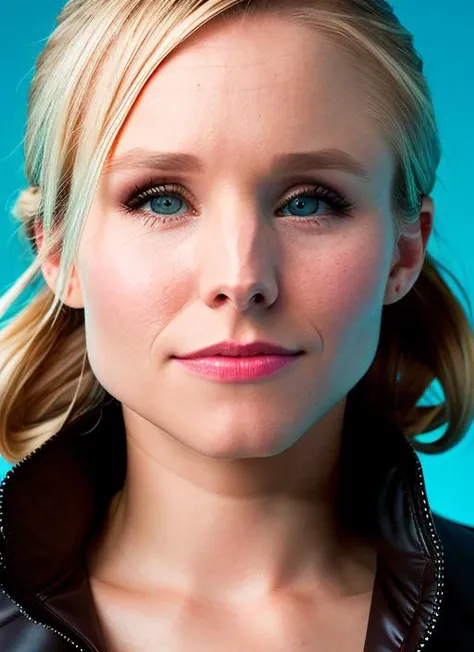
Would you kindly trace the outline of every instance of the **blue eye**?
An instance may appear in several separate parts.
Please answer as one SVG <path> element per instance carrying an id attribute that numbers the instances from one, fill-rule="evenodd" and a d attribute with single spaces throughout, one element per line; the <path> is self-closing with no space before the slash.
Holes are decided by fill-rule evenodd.
<path id="1" fill-rule="evenodd" d="M 312 210 L 319 208 L 322 203 L 328 205 L 330 215 L 335 216 L 349 216 L 354 206 L 337 193 L 321 186 L 310 186 L 292 193 L 286 197 L 283 205 L 277 210 L 281 210 L 286 204 L 289 208 L 293 202 L 293 210 L 297 211 L 293 216 L 298 217 L 298 211 L 304 211 L 309 210 L 309 214 L 304 214 L 300 216 L 304 218 L 310 216 Z M 315 216 L 316 220 L 319 217 Z"/>
<path id="2" fill-rule="evenodd" d="M 188 218 L 189 214 L 196 215 L 195 209 L 183 213 L 179 213 L 187 203 L 192 201 L 186 190 L 180 185 L 172 183 L 157 184 L 153 180 L 142 186 L 136 186 L 130 197 L 120 206 L 126 214 L 131 214 L 138 219 L 143 220 L 147 223 L 174 223 Z M 290 217 L 299 222 L 311 222 L 317 224 L 328 219 L 350 217 L 354 206 L 338 193 L 325 187 L 319 186 L 309 186 L 296 191 L 286 196 L 276 209 L 278 215 L 284 217 Z M 323 203 L 329 209 L 321 215 L 316 213 Z M 148 203 L 154 212 L 150 213 L 141 209 Z M 288 215 L 281 215 L 281 211 L 286 208 L 292 212 Z"/>
<path id="3" fill-rule="evenodd" d="M 183 200 L 179 198 L 179 193 L 166 192 L 165 193 L 151 197 L 146 203 L 150 202 L 153 206 L 155 210 L 165 215 L 170 215 L 168 216 L 173 217 L 172 213 L 180 208 L 183 204 Z"/>

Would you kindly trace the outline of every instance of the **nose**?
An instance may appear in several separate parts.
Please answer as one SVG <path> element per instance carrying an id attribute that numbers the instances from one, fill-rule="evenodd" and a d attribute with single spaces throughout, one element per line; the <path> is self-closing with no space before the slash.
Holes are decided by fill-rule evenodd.
<path id="1" fill-rule="evenodd" d="M 259 219 L 244 219 L 241 212 L 233 220 L 227 215 L 227 219 L 203 232 L 199 241 L 198 264 L 196 269 L 200 296 L 209 307 L 215 308 L 223 304 L 231 304 L 238 312 L 245 312 L 257 306 L 260 311 L 276 303 L 278 295 L 277 270 L 278 252 L 278 244 L 270 227 Z"/>
<path id="2" fill-rule="evenodd" d="M 230 286 L 228 285 L 218 291 L 212 291 L 210 295 L 213 298 L 207 302 L 210 306 L 215 306 L 227 302 L 233 305 L 238 311 L 243 313 L 248 311 L 252 305 L 262 305 L 267 306 L 274 302 L 270 298 L 270 292 L 261 286 L 254 284 L 247 289 L 243 284 Z"/>

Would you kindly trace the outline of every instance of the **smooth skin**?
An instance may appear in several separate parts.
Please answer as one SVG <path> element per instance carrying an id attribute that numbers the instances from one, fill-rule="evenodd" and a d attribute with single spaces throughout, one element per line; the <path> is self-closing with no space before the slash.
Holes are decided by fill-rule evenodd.
<path id="1" fill-rule="evenodd" d="M 425 196 L 418 221 L 408 236 L 395 240 L 390 194 L 396 166 L 390 148 L 365 108 L 367 100 L 351 60 L 320 34 L 278 17 L 266 16 L 239 23 L 213 23 L 200 30 L 161 65 L 137 100 L 111 152 L 111 160 L 134 148 L 194 154 L 202 160 L 203 172 L 164 172 L 132 166 L 121 170 L 104 169 L 69 283 L 66 305 L 85 309 L 88 356 L 95 376 L 122 404 L 127 436 L 128 470 L 125 486 L 112 503 L 104 531 L 89 554 L 90 579 L 110 650 L 227 650 L 363 650 L 375 572 L 376 550 L 366 543 L 339 534 L 334 511 L 337 463 L 347 395 L 372 364 L 378 344 L 383 306 L 399 301 L 411 290 L 420 273 L 433 220 L 433 201 Z M 170 358 L 227 339 L 245 342 L 262 339 L 306 353 L 275 377 L 241 384 L 221 383 L 194 375 Z M 275 154 L 339 147 L 368 168 L 368 178 L 336 169 L 274 172 L 271 164 Z M 328 184 L 357 205 L 350 217 L 337 216 L 325 201 L 310 199 L 304 213 L 293 200 L 277 211 L 291 191 Z M 180 194 L 170 190 L 163 200 L 144 200 L 140 213 L 126 215 L 119 207 L 136 185 L 150 180 L 180 184 Z M 44 279 L 54 290 L 60 259 L 52 257 L 43 266 Z M 171 216 L 185 216 L 180 222 L 158 222 Z M 156 216 L 155 224 L 146 224 L 140 217 Z M 261 302 L 251 303 L 254 292 L 261 293 Z"/>

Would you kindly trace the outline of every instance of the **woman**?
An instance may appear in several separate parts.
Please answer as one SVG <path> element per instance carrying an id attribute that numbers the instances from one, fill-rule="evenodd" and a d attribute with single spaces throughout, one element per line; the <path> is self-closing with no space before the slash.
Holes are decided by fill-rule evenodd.
<path id="1" fill-rule="evenodd" d="M 14 208 L 36 253 L 33 265 L 2 300 L 2 315 L 40 270 L 45 286 L 2 328 L 1 454 L 17 464 L 2 483 L 0 649 L 18 652 L 115 651 L 303 650 L 468 652 L 474 639 L 474 530 L 432 513 L 415 449 L 436 454 L 457 444 L 471 425 L 474 403 L 472 334 L 467 318 L 426 249 L 434 224 L 432 193 L 441 152 L 431 98 L 412 39 L 383 0 L 202 1 L 70 0 L 39 61 L 31 93 L 26 148 L 26 174 L 30 184 Z M 422 408 L 416 405 L 434 378 L 444 387 L 445 404 Z M 437 443 L 423 444 L 414 437 L 445 424 L 448 428 Z"/>

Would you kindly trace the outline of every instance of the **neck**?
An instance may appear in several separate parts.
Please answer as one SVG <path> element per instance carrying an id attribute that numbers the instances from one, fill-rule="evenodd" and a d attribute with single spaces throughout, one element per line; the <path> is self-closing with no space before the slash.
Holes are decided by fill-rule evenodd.
<path id="1" fill-rule="evenodd" d="M 149 592 L 172 589 L 182 595 L 199 596 L 213 601 L 237 604 L 263 600 L 283 591 L 339 596 L 363 593 L 370 589 L 375 571 L 375 554 L 373 545 L 345 528 L 338 511 L 341 439 L 345 405 L 339 405 L 295 443 L 273 457 L 223 460 L 200 455 L 170 437 L 152 437 L 149 430 L 137 428 L 133 415 L 123 415 L 127 426 L 127 473 L 123 488 L 112 500 L 101 532 L 89 550 L 89 571 L 94 579 L 132 591 Z"/>

